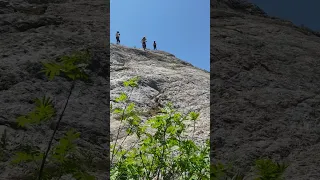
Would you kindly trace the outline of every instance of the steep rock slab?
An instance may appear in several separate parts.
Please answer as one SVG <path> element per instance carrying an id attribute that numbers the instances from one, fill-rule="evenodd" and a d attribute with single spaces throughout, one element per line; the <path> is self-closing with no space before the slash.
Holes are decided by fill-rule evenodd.
<path id="1" fill-rule="evenodd" d="M 131 95 L 132 99 L 141 111 L 147 111 L 153 108 L 162 107 L 169 101 L 179 110 L 186 113 L 191 110 L 200 112 L 199 120 L 196 125 L 195 137 L 200 141 L 202 141 L 209 138 L 209 72 L 197 68 L 186 62 L 179 60 L 171 54 L 161 51 L 153 51 L 149 50 L 145 51 L 141 49 L 129 48 L 124 46 L 111 44 L 110 48 L 111 58 L 111 71 L 110 78 L 111 102 L 123 91 L 122 82 L 136 76 L 141 77 L 141 82 L 140 87 Z M 119 127 L 119 121 L 112 116 L 111 123 L 111 137 L 114 141 Z M 123 131 L 120 136 L 121 139 L 125 134 Z"/>
<path id="2" fill-rule="evenodd" d="M 252 165 L 254 159 L 263 156 L 268 156 L 278 160 L 282 160 L 289 163 L 289 167 L 285 173 L 286 179 L 320 179 L 319 171 L 320 153 L 319 145 L 320 139 L 319 123 L 320 111 L 320 36 L 315 32 L 295 26 L 291 22 L 269 17 L 258 8 L 243 1 L 235 0 L 216 0 L 211 3 L 211 122 L 212 154 L 213 160 L 218 160 L 226 162 L 235 162 L 235 165 L 243 171 L 248 171 L 244 168 Z"/>
<path id="3" fill-rule="evenodd" d="M 23 168 L 11 168 L 8 164 L 13 152 L 19 150 L 19 144 L 26 144 L 39 146 L 43 151 L 53 131 L 54 123 L 32 128 L 23 129 L 17 128 L 16 117 L 30 111 L 33 107 L 32 100 L 43 95 L 54 97 L 55 106 L 59 114 L 66 100 L 71 83 L 62 78 L 57 78 L 53 81 L 49 81 L 42 75 L 38 73 L 41 67 L 40 61 L 54 60 L 61 55 L 66 55 L 79 50 L 89 50 L 92 54 L 89 72 L 91 83 L 86 84 L 78 81 L 72 94 L 58 133 L 58 137 L 71 128 L 74 128 L 81 133 L 79 144 L 83 152 L 90 152 L 93 156 L 93 165 L 90 170 L 98 179 L 105 180 L 108 174 L 109 125 L 108 119 L 109 111 L 109 52 L 109 36 L 109 2 L 104 0 L 72 0 L 49 0 L 0 0 L 0 135 L 6 129 L 9 136 L 8 146 L 9 152 L 5 156 L 4 161 L 0 162 L 0 179 L 20 179 L 26 176 Z"/>

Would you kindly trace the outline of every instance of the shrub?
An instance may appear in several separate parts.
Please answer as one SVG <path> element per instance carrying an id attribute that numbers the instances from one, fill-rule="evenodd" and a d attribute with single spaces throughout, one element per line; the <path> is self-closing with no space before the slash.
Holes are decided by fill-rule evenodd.
<path id="1" fill-rule="evenodd" d="M 196 143 L 193 139 L 186 135 L 186 131 L 188 127 L 186 121 L 195 121 L 199 118 L 199 113 L 191 112 L 185 115 L 175 110 L 169 102 L 160 112 L 143 123 L 139 116 L 139 112 L 135 109 L 135 104 L 130 101 L 130 96 L 123 92 L 115 100 L 115 102 L 124 106 L 113 108 L 111 105 L 111 112 L 120 116 L 120 120 L 126 128 L 126 134 L 119 146 L 117 143 L 121 127 L 119 127 L 116 139 L 111 148 L 111 157 L 112 162 L 111 171 L 111 179 L 158 179 L 160 178 L 165 179 L 210 179 L 209 140 L 205 143 Z M 138 78 L 136 77 L 124 82 L 124 86 L 131 88 L 131 93 L 138 85 Z M 121 146 L 129 135 L 133 135 L 137 138 L 136 142 L 126 149 Z"/>

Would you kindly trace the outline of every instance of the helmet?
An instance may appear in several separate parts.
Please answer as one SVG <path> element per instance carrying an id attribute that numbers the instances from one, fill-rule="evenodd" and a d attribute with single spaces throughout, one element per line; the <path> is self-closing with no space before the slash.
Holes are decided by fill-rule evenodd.
<path id="1" fill-rule="evenodd" d="M 119 31 L 116 32 L 119 33 Z"/>

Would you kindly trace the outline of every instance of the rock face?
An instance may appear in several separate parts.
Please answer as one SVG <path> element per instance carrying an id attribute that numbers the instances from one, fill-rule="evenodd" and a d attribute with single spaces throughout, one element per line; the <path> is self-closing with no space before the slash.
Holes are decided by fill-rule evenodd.
<path id="1" fill-rule="evenodd" d="M 81 134 L 78 144 L 82 151 L 92 154 L 92 165 L 88 170 L 91 174 L 95 175 L 98 180 L 107 179 L 109 160 L 109 137 L 113 138 L 115 131 L 119 124 L 116 119 L 111 118 L 111 133 L 109 125 L 109 80 L 111 80 L 111 101 L 122 90 L 121 82 L 137 75 L 141 77 L 141 83 L 139 89 L 134 92 L 133 100 L 141 110 L 149 111 L 163 105 L 168 101 L 172 101 L 176 108 L 184 112 L 190 110 L 201 111 L 200 119 L 196 125 L 195 137 L 201 142 L 209 137 L 209 73 L 176 58 L 171 54 L 160 51 L 146 51 L 114 45 L 109 45 L 109 19 L 109 2 L 101 0 L 49 0 L 0 0 L 0 136 L 6 129 L 8 140 L 4 158 L 0 162 L 0 179 L 22 179 L 26 176 L 25 171 L 29 167 L 16 167 L 12 168 L 9 164 L 14 152 L 21 150 L 21 145 L 32 145 L 44 150 L 53 131 L 57 117 L 51 122 L 22 129 L 17 126 L 16 119 L 19 115 L 25 115 L 34 107 L 33 100 L 44 95 L 53 98 L 55 107 L 60 113 L 68 95 L 72 83 L 65 79 L 58 77 L 51 81 L 39 73 L 43 61 L 52 61 L 63 55 L 67 55 L 75 51 L 86 50 L 92 54 L 89 70 L 90 83 L 77 82 L 70 98 L 69 103 L 57 134 L 57 138 L 71 128 L 77 129 Z M 110 79 L 109 65 L 112 75 Z M 112 54 L 110 59 L 109 46 Z"/>
<path id="2" fill-rule="evenodd" d="M 295 26 L 290 22 L 267 16 L 262 10 L 247 2 L 236 0 L 212 0 L 211 5 L 211 129 L 212 156 L 214 161 L 234 162 L 236 167 L 245 172 L 249 170 L 245 168 L 252 165 L 254 159 L 261 157 L 269 157 L 286 162 L 290 165 L 285 173 L 286 179 L 296 180 L 301 179 L 320 179 L 319 165 L 320 159 L 320 133 L 319 129 L 320 105 L 320 34 L 304 28 Z"/>
<path id="3" fill-rule="evenodd" d="M 195 137 L 200 141 L 202 141 L 209 138 L 209 80 L 209 72 L 197 68 L 188 63 L 178 59 L 174 55 L 160 51 L 153 51 L 149 50 L 145 51 L 143 49 L 129 48 L 124 46 L 111 44 L 110 49 L 110 64 L 111 62 L 110 71 L 110 88 L 111 102 L 123 91 L 122 82 L 136 76 L 140 76 L 140 86 L 131 96 L 133 101 L 141 111 L 145 112 L 162 107 L 169 101 L 179 110 L 186 113 L 190 110 L 200 112 L 199 120 L 196 124 L 196 128 Z M 119 120 L 111 116 L 111 139 L 114 140 L 116 136 L 119 125 Z M 151 114 L 147 114 L 143 117 L 146 118 Z M 122 138 L 125 134 L 121 133 L 120 138 Z"/>
<path id="4" fill-rule="evenodd" d="M 50 82 L 42 75 L 38 73 L 41 67 L 40 61 L 54 60 L 58 57 L 79 50 L 88 50 L 92 52 L 92 56 L 90 68 L 90 84 L 77 82 L 71 97 L 60 127 L 57 138 L 71 128 L 74 128 L 82 134 L 78 143 L 83 152 L 87 151 L 93 155 L 93 165 L 89 170 L 99 179 L 106 179 L 108 174 L 107 168 L 109 159 L 109 107 L 109 46 L 109 20 L 109 1 L 101 0 L 15 0 L 0 0 L 0 135 L 6 128 L 8 140 L 7 151 L 0 163 L 0 179 L 22 179 L 25 175 L 22 168 L 12 168 L 8 164 L 13 152 L 19 150 L 19 144 L 34 145 L 44 150 L 53 130 L 53 124 L 45 124 L 40 126 L 23 129 L 18 128 L 16 122 L 17 116 L 26 114 L 34 107 L 32 100 L 43 95 L 53 97 L 55 107 L 60 113 L 66 100 L 71 83 L 62 78 L 57 78 Z"/>

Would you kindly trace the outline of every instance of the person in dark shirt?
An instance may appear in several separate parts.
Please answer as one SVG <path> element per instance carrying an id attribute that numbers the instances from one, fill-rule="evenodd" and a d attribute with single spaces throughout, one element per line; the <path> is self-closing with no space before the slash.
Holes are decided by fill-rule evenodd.
<path id="1" fill-rule="evenodd" d="M 147 43 L 146 37 L 143 37 L 141 41 L 142 43 L 143 48 L 145 51 L 146 47 L 146 41 Z"/>
<path id="2" fill-rule="evenodd" d="M 116 36 L 117 44 L 121 43 L 120 42 L 120 35 L 119 31 L 117 31 Z"/>
<path id="3" fill-rule="evenodd" d="M 153 44 L 154 50 L 157 50 L 156 44 L 157 45 L 155 41 L 154 42 Z"/>

